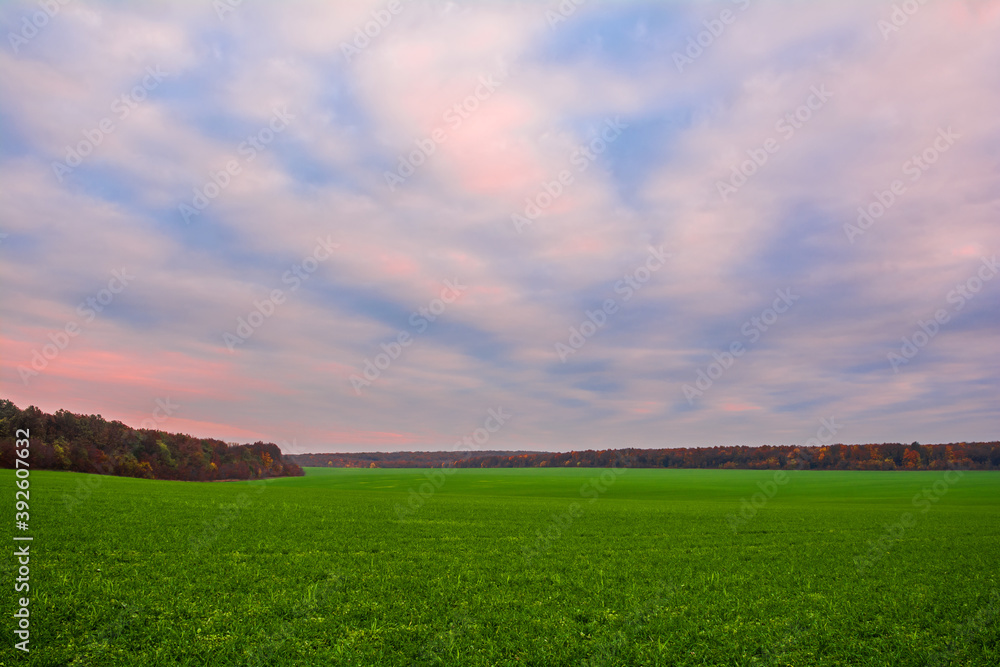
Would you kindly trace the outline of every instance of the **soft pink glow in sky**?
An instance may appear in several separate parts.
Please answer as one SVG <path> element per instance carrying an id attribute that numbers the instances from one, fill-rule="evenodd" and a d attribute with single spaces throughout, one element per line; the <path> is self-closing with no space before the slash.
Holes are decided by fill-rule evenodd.
<path id="1" fill-rule="evenodd" d="M 500 407 L 512 415 L 484 449 L 543 449 L 799 443 L 813 435 L 821 418 L 835 417 L 847 442 L 996 440 L 1000 291 L 993 260 L 1000 250 L 1000 117 L 1000 6 L 981 2 L 926 3 L 898 30 L 885 30 L 892 6 L 862 2 L 754 2 L 700 55 L 678 69 L 676 55 L 728 3 L 586 3 L 553 28 L 545 17 L 555 4 L 411 3 L 365 48 L 347 57 L 344 50 L 380 3 L 244 3 L 221 21 L 210 3 L 119 3 L 79 0 L 65 6 L 36 37 L 0 51 L 0 373 L 4 396 L 19 405 L 100 414 L 137 425 L 168 399 L 180 406 L 160 427 L 230 440 L 270 440 L 290 451 L 449 449 Z M 390 190 L 386 176 L 429 140 L 435 149 Z M 0 6 L 0 21 L 12 32 L 38 5 L 20 0 Z M 515 227 L 528 201 L 545 203 L 530 225 Z M 186 223 L 179 209 L 200 197 L 207 205 Z M 670 259 L 651 271 L 648 253 L 661 247 Z M 790 290 L 797 298 L 778 313 L 778 290 Z M 600 137 L 614 118 L 626 125 L 614 138 Z M 818 105 L 803 107 L 819 87 L 831 94 Z M 858 229 L 859 210 L 882 211 Z M 123 287 L 112 280 L 123 269 L 135 277 Z M 278 131 L 271 124 L 278 111 L 289 118 Z M 573 183 L 551 190 L 565 170 Z M 67 325 L 78 331 L 59 349 Z M 580 146 L 600 146 L 582 160 Z M 446 280 L 465 286 L 449 295 Z"/>

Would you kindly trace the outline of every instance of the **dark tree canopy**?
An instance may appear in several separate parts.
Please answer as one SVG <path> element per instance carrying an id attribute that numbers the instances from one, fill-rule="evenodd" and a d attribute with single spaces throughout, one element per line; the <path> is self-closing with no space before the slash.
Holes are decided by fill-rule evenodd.
<path id="1" fill-rule="evenodd" d="M 118 421 L 107 421 L 99 415 L 77 415 L 61 409 L 52 416 L 32 406 L 20 411 L 11 401 L 0 399 L 0 467 L 14 468 L 15 434 L 18 429 L 28 429 L 30 433 L 30 465 L 32 469 L 49 469 L 159 479 L 205 481 L 303 475 L 301 467 L 285 458 L 276 444 L 260 442 L 243 445 L 229 445 L 219 440 L 194 438 L 188 435 L 145 429 L 134 429 Z"/>

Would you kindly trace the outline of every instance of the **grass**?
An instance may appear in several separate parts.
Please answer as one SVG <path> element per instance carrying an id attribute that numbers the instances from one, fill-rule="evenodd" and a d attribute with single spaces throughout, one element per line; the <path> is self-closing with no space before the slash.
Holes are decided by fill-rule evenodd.
<path id="1" fill-rule="evenodd" d="M 784 484 L 769 487 L 774 471 L 543 469 L 459 470 L 430 483 L 422 470 L 308 469 L 306 477 L 272 480 L 264 484 L 162 482 L 43 471 L 32 472 L 31 655 L 13 650 L 12 621 L 4 623 L 0 665 L 79 665 L 1000 665 L 1000 474 L 968 471 L 948 484 L 941 472 L 790 472 Z M 756 515 L 738 523 L 734 518 L 756 492 Z M 14 471 L 3 470 L 0 477 L 13 506 Z M 14 558 L 0 559 L 5 582 L 14 579 Z M 422 506 L 412 497 L 424 484 Z M 15 608 L 9 595 L 7 619 Z"/>

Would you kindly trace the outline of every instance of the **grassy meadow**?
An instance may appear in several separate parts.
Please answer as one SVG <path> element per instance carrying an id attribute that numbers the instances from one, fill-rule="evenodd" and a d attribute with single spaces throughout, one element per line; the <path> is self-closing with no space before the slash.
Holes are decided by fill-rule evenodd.
<path id="1" fill-rule="evenodd" d="M 13 650 L 10 594 L 0 664 L 5 665 L 586 665 L 1000 665 L 1000 475 L 993 473 L 791 471 L 777 478 L 775 471 L 559 468 L 427 470 L 307 468 L 305 477 L 254 482 L 186 483 L 39 471 L 31 474 L 31 654 Z M 15 473 L 4 469 L 0 474 L 12 505 Z M 0 559 L 5 582 L 15 578 L 14 558 Z"/>

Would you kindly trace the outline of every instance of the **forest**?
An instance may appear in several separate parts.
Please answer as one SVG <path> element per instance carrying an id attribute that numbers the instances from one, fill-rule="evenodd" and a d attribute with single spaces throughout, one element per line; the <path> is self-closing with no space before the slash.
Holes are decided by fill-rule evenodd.
<path id="1" fill-rule="evenodd" d="M 222 441 L 147 429 L 134 429 L 118 421 L 108 421 L 99 415 L 79 415 L 63 410 L 48 414 L 33 406 L 21 410 L 10 401 L 0 399 L 0 467 L 14 468 L 15 434 L 21 428 L 30 432 L 30 455 L 28 460 L 31 469 L 63 470 L 153 479 L 197 481 L 238 480 L 304 475 L 301 467 L 283 456 L 278 446 L 272 443 L 256 442 L 252 444 L 231 445 Z"/>
<path id="2" fill-rule="evenodd" d="M 629 448 L 558 452 L 498 451 L 352 452 L 283 455 L 277 444 L 260 442 L 235 446 L 218 440 L 147 429 L 134 429 L 118 421 L 108 421 L 99 415 L 77 415 L 62 409 L 50 415 L 33 406 L 20 411 L 11 401 L 0 399 L 0 467 L 14 468 L 15 433 L 19 428 L 31 431 L 30 466 L 35 469 L 65 470 L 156 479 L 198 481 L 234 480 L 303 475 L 302 466 L 388 468 L 468 467 L 489 468 L 520 467 L 608 467 L 619 466 L 656 468 L 875 470 L 1000 470 L 1000 442 L 979 442 L 923 445 L 919 443 L 841 444 L 818 446 L 725 446 L 645 449 Z"/>
<path id="3" fill-rule="evenodd" d="M 286 455 L 286 459 L 291 460 L 304 467 L 341 467 L 414 468 L 439 467 L 451 465 L 462 457 L 476 456 L 480 458 L 486 456 L 503 458 L 533 454 L 538 452 L 518 451 L 484 451 L 466 452 L 444 451 L 404 451 L 398 452 L 319 453 Z"/>
<path id="4" fill-rule="evenodd" d="M 1000 442 L 983 442 L 922 445 L 915 442 L 908 445 L 897 443 L 808 446 L 729 446 L 647 449 L 630 448 L 563 452 L 423 452 L 306 454 L 287 457 L 302 465 L 334 467 L 467 467 L 491 468 L 512 467 L 608 467 L 621 466 L 651 468 L 772 469 L 861 470 L 941 470 L 953 468 L 969 470 L 1000 470 Z"/>

